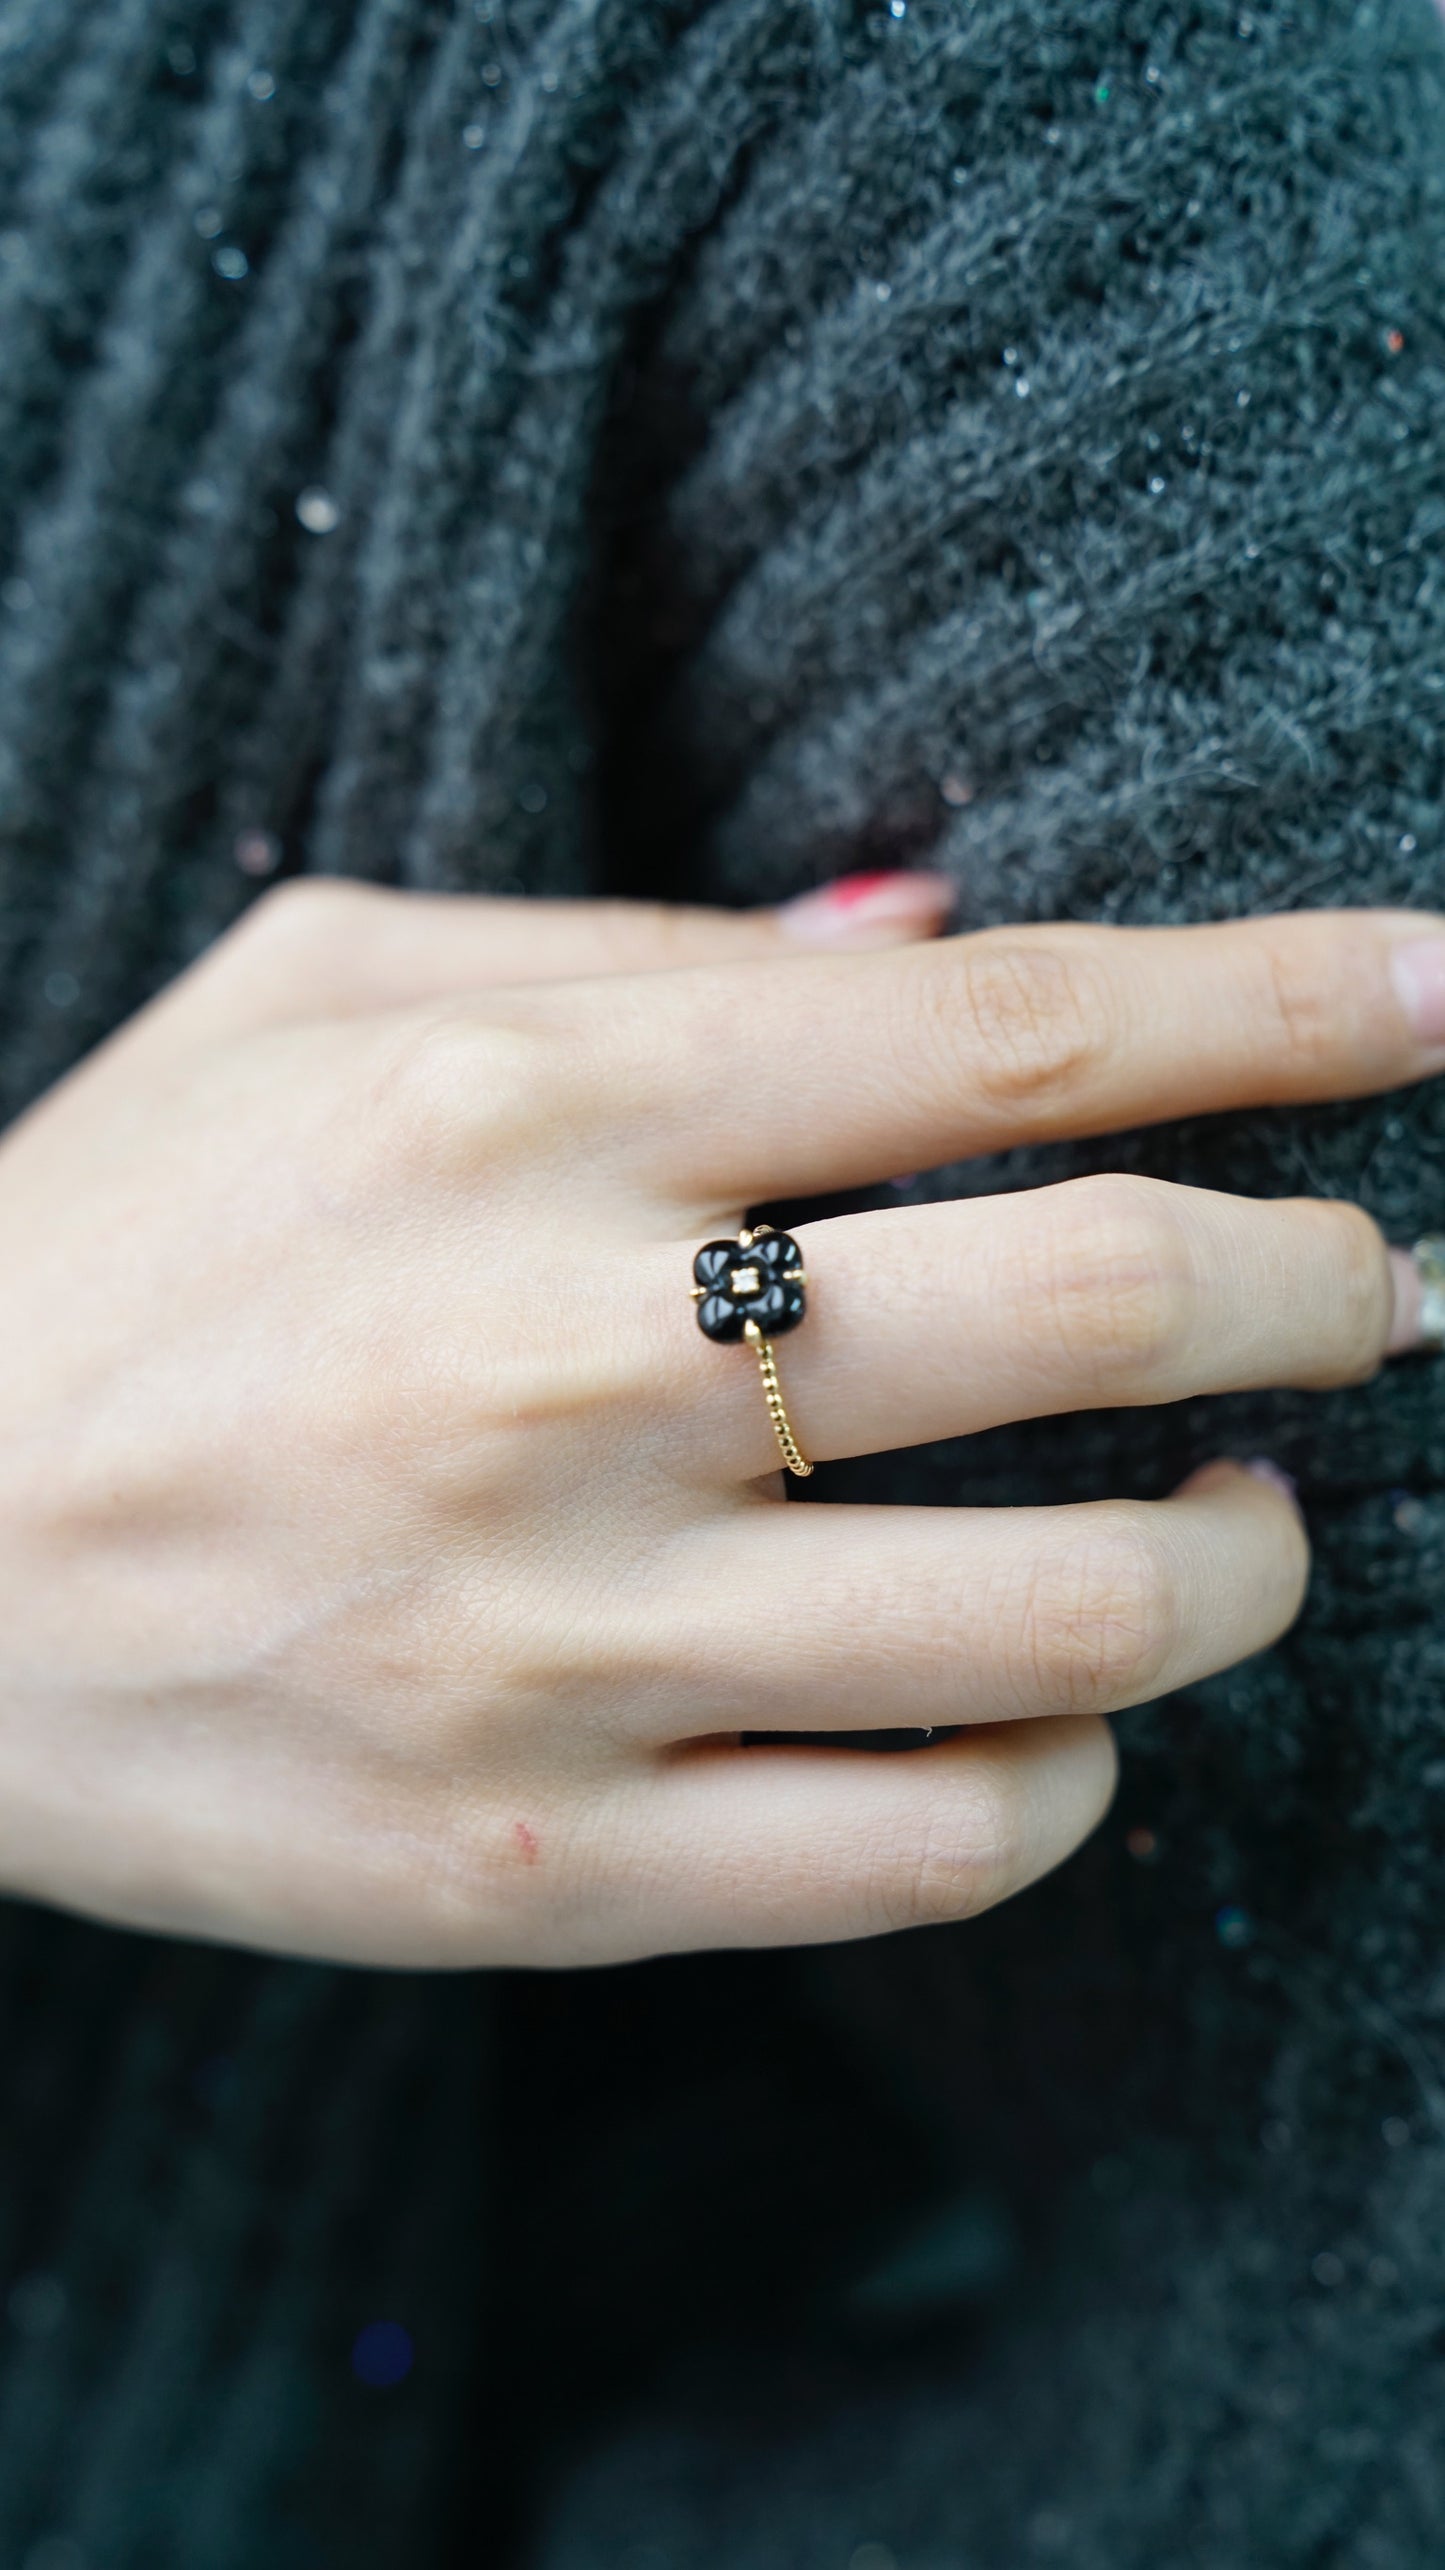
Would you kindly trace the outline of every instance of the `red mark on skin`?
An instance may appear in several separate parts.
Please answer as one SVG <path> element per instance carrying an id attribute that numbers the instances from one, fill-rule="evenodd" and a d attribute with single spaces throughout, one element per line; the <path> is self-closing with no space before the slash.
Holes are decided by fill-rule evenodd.
<path id="1" fill-rule="evenodd" d="M 519 1820 L 513 1824 L 513 1839 L 524 1862 L 532 1865 L 538 1861 L 540 1852 L 538 1838 L 525 1821 Z"/>

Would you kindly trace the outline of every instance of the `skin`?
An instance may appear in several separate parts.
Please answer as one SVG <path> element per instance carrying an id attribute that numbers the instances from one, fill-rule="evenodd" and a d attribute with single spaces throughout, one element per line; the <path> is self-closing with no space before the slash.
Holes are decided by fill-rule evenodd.
<path id="1" fill-rule="evenodd" d="M 1306 1531 L 1282 1484 L 1223 1461 L 1168 1500 L 993 1511 L 781 1507 L 782 1483 L 752 1356 L 703 1339 L 689 1297 L 691 1252 L 767 1199 L 819 1193 L 1007 1145 L 1203 1111 L 1378 1092 L 1445 1066 L 1419 1014 L 1435 922 L 1398 914 L 1310 915 L 1173 932 L 1034 927 L 931 942 L 943 896 L 907 877 L 891 890 L 752 917 L 432 900 L 315 883 L 281 891 L 16 1127 L 0 1148 L 6 1275 L 0 1369 L 0 1884 L 107 1920 L 397 1967 L 593 1963 L 675 1949 L 850 1937 L 980 1911 L 1059 1863 L 1106 1810 L 1116 1768 L 1107 1715 L 1264 1648 L 1295 1618 L 1309 1573 Z M 1009 1418 L 1258 1386 L 1362 1380 L 1411 1335 L 1412 1275 L 1356 1207 L 1257 1203 L 1116 1175 L 1009 1197 L 802 1224 L 811 1313 L 780 1354 L 793 1424 L 819 1460 L 966 1432 Z M 739 1743 L 748 1730 L 963 1725 L 909 1758 Z M 787 1059 L 765 1112 L 740 1110 L 738 1065 Z"/>

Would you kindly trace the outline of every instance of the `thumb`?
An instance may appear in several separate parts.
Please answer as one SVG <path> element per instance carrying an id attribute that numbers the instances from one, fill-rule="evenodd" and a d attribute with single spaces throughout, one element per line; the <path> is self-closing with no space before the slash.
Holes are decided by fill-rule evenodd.
<path id="1" fill-rule="evenodd" d="M 404 893 L 332 879 L 300 878 L 267 896 L 146 1015 L 161 1031 L 203 1009 L 212 1032 L 225 1019 L 250 1024 L 406 1007 L 506 984 L 626 974 L 806 951 L 878 948 L 933 937 L 945 926 L 955 895 L 947 877 L 901 872 L 849 876 L 774 908 L 740 911 L 613 901 L 588 902 Z"/>
<path id="2" fill-rule="evenodd" d="M 778 907 L 741 911 L 619 902 L 519 906 L 517 960 L 526 977 L 568 978 L 585 974 L 635 972 L 750 959 L 795 951 L 870 950 L 928 938 L 940 933 L 953 907 L 956 892 L 948 877 L 925 872 L 856 873 L 807 892 Z M 487 978 L 513 978 L 494 971 Z"/>
<path id="3" fill-rule="evenodd" d="M 929 871 L 858 872 L 797 896 L 777 908 L 738 913 L 698 910 L 672 913 L 672 919 L 690 923 L 684 934 L 698 934 L 697 952 L 677 959 L 707 961 L 723 954 L 725 941 L 732 941 L 729 950 L 744 957 L 804 949 L 840 951 L 875 949 L 930 938 L 940 933 L 955 908 L 956 888 L 947 876 Z"/>
<path id="4" fill-rule="evenodd" d="M 953 884 L 940 874 L 903 872 L 854 874 L 773 907 L 740 911 L 614 900 L 587 902 L 504 900 L 446 902 L 449 920 L 438 923 L 435 952 L 445 986 L 627 974 L 752 959 L 794 951 L 880 948 L 935 936 L 945 924 L 955 899 Z M 444 939 L 463 941 L 450 956 L 444 952 Z"/>

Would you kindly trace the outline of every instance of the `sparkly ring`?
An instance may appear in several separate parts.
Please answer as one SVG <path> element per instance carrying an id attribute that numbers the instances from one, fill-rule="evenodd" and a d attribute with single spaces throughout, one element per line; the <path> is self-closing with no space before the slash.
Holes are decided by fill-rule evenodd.
<path id="1" fill-rule="evenodd" d="M 693 1293 L 699 1325 L 708 1338 L 719 1343 L 747 1342 L 757 1353 L 768 1410 L 786 1468 L 799 1479 L 809 1477 L 815 1469 L 802 1453 L 789 1422 L 778 1377 L 772 1341 L 799 1326 L 806 1314 L 806 1279 L 797 1242 L 761 1225 L 740 1231 L 737 1240 L 712 1241 L 699 1250 L 693 1262 Z"/>

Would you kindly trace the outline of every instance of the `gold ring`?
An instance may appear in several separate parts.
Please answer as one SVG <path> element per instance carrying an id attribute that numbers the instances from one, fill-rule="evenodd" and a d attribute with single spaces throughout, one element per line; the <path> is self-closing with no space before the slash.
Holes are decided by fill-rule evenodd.
<path id="1" fill-rule="evenodd" d="M 787 1471 L 799 1478 L 811 1477 L 814 1467 L 803 1454 L 789 1421 L 779 1379 L 773 1341 L 798 1327 L 806 1315 L 806 1277 L 796 1241 L 761 1225 L 740 1231 L 736 1240 L 711 1241 L 698 1251 L 693 1263 L 693 1296 L 700 1328 L 714 1343 L 747 1343 L 757 1354 L 766 1404 Z"/>

